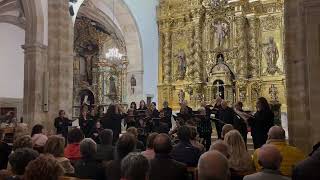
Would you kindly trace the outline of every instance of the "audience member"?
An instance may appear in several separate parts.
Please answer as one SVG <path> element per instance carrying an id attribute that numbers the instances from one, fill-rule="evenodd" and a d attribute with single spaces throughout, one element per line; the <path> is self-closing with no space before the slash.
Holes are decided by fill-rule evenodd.
<path id="1" fill-rule="evenodd" d="M 197 139 L 197 128 L 193 126 L 189 126 L 190 130 L 190 141 L 193 146 L 197 148 L 198 148 L 201 153 L 205 152 L 206 150 L 203 144 L 199 143 L 199 141 Z"/>
<path id="2" fill-rule="evenodd" d="M 104 169 L 101 163 L 95 159 L 95 157 L 97 150 L 97 146 L 95 142 L 90 138 L 86 138 L 82 140 L 80 144 L 81 160 L 77 161 L 75 167 L 75 176 L 82 179 L 87 179 L 104 180 L 105 176 Z"/>
<path id="3" fill-rule="evenodd" d="M 230 156 L 230 152 L 229 147 L 223 140 L 218 140 L 214 142 L 213 143 L 210 148 L 210 151 L 216 150 L 217 151 L 221 153 L 222 153 L 228 160 Z"/>
<path id="4" fill-rule="evenodd" d="M 138 132 L 137 128 L 133 127 L 131 127 L 127 129 L 127 133 L 131 133 L 135 138 L 136 142 L 136 149 L 139 151 L 143 151 L 145 150 L 145 146 L 144 146 L 143 142 L 139 141 L 138 138 Z"/>
<path id="5" fill-rule="evenodd" d="M 121 165 L 121 177 L 125 179 L 126 180 L 148 180 L 149 163 L 147 159 L 142 155 L 139 153 L 130 153 L 122 160 Z"/>
<path id="6" fill-rule="evenodd" d="M 187 170 L 186 165 L 175 160 L 171 158 L 170 153 L 172 149 L 172 146 L 171 141 L 168 135 L 166 134 L 160 134 L 158 135 L 157 135 L 154 141 L 154 148 L 155 154 L 156 152 L 155 158 L 150 161 L 150 172 L 149 179 L 152 180 L 183 180 L 187 179 Z"/>
<path id="7" fill-rule="evenodd" d="M 155 157 L 154 146 L 154 140 L 158 134 L 159 133 L 152 133 L 148 135 L 147 142 L 147 148 L 145 152 L 144 150 L 141 154 L 147 158 L 149 160 L 153 159 Z"/>
<path id="8" fill-rule="evenodd" d="M 84 135 L 81 130 L 77 128 L 72 128 L 68 134 L 68 143 L 65 149 L 64 150 L 64 156 L 69 159 L 71 160 L 71 162 L 78 160 L 81 158 L 80 149 L 80 142 L 84 139 Z"/>
<path id="9" fill-rule="evenodd" d="M 283 158 L 281 165 L 280 170 L 283 175 L 291 177 L 293 168 L 298 162 L 303 160 L 305 157 L 304 153 L 302 151 L 295 147 L 291 146 L 286 143 L 285 134 L 285 132 L 283 128 L 278 126 L 274 126 L 269 130 L 268 135 L 268 139 L 267 144 L 271 144 L 275 146 L 280 152 Z M 258 148 L 254 153 L 253 158 L 256 170 L 259 171 L 263 168 L 258 163 L 257 153 L 260 151 L 259 150 Z"/>
<path id="10" fill-rule="evenodd" d="M 1 169 L 5 169 L 7 168 L 8 160 L 8 156 L 10 155 L 12 148 L 4 141 L 3 140 L 3 132 L 4 131 L 0 130 L 0 171 Z"/>
<path id="11" fill-rule="evenodd" d="M 48 139 L 48 137 L 44 134 L 43 129 L 44 131 L 44 127 L 42 125 L 38 124 L 36 124 L 32 129 L 31 136 L 32 140 L 33 148 L 39 152 L 40 153 L 44 152 L 43 151 L 43 148 L 46 143 L 46 142 Z"/>
<path id="12" fill-rule="evenodd" d="M 257 153 L 257 157 L 260 165 L 263 167 L 262 171 L 254 174 L 245 176 L 243 180 L 289 180 L 289 178 L 282 176 L 279 170 L 281 164 L 282 158 L 280 151 L 273 145 L 265 145 L 261 147 Z"/>
<path id="13" fill-rule="evenodd" d="M 24 179 L 27 180 L 58 180 L 59 176 L 63 176 L 64 172 L 63 168 L 61 166 L 57 160 L 51 155 L 40 155 L 39 157 L 29 163 L 25 170 Z"/>
<path id="14" fill-rule="evenodd" d="M 116 153 L 115 160 L 109 161 L 111 162 L 106 163 L 106 178 L 109 180 L 119 180 L 121 177 L 121 162 L 124 157 L 135 150 L 136 145 L 136 141 L 135 137 L 131 134 L 130 133 L 126 133 L 121 136 L 117 142 L 116 147 Z"/>
<path id="15" fill-rule="evenodd" d="M 225 124 L 222 128 L 221 137 L 221 139 L 224 139 L 224 136 L 229 132 L 232 130 L 234 130 L 234 129 L 233 125 L 229 124 Z"/>
<path id="16" fill-rule="evenodd" d="M 235 130 L 232 130 L 226 134 L 224 140 L 229 147 L 230 151 L 229 165 L 233 170 L 239 174 L 244 175 L 250 174 L 250 173 L 254 172 L 254 166 L 251 157 L 247 151 L 245 146 L 244 141 L 239 131 Z"/>
<path id="17" fill-rule="evenodd" d="M 24 175 L 26 166 L 30 163 L 29 162 L 35 159 L 39 156 L 39 153 L 36 151 L 30 148 L 20 148 L 10 155 L 9 160 L 11 167 L 11 172 L 14 174 L 10 177 L 6 179 L 15 180 L 22 180 Z"/>
<path id="18" fill-rule="evenodd" d="M 97 145 L 97 149 L 96 158 L 99 160 L 104 161 L 106 162 L 114 159 L 114 146 L 112 145 L 113 139 L 113 134 L 112 130 L 108 129 L 103 129 L 99 134 L 100 144 Z"/>
<path id="19" fill-rule="evenodd" d="M 60 164 L 63 167 L 66 174 L 72 174 L 74 173 L 74 169 L 70 162 L 70 160 L 65 157 L 64 156 L 64 149 L 65 141 L 64 137 L 56 135 L 54 136 L 50 136 L 45 146 L 44 147 L 44 153 L 50 154 L 54 156 L 55 158 Z"/>
<path id="20" fill-rule="evenodd" d="M 320 165 L 320 150 L 319 148 L 313 152 L 311 156 L 306 159 L 302 161 L 297 164 L 296 165 L 293 171 L 292 178 L 292 180 L 319 180 L 320 178 L 320 173 L 319 169 Z"/>
<path id="21" fill-rule="evenodd" d="M 200 180 L 229 180 L 230 175 L 228 161 L 225 157 L 224 155 L 217 151 L 213 150 L 205 153 L 200 157 L 198 165 L 198 176 Z"/>

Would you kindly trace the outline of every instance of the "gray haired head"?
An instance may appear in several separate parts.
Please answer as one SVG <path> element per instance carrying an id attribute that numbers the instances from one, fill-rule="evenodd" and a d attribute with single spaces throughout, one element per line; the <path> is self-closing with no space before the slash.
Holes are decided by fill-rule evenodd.
<path id="1" fill-rule="evenodd" d="M 97 146 L 95 142 L 90 138 L 86 138 L 82 140 L 80 144 L 80 151 L 83 158 L 87 158 L 94 157 L 97 151 Z"/>
<path id="2" fill-rule="evenodd" d="M 121 165 L 121 173 L 122 178 L 133 180 L 142 180 L 146 179 L 148 170 L 149 170 L 149 163 L 148 161 L 142 154 L 138 153 L 130 153 L 122 160 Z"/>

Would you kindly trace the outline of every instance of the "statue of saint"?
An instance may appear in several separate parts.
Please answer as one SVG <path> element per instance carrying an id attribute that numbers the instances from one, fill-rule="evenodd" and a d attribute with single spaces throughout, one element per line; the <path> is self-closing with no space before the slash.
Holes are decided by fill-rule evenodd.
<path id="1" fill-rule="evenodd" d="M 185 98 L 185 92 L 181 89 L 178 94 L 179 99 L 179 103 L 182 104 L 184 102 Z"/>
<path id="2" fill-rule="evenodd" d="M 134 75 L 132 75 L 131 78 L 130 82 L 131 86 L 131 91 L 133 95 L 135 92 L 136 83 L 136 79 Z"/>
<path id="3" fill-rule="evenodd" d="M 112 95 L 116 95 L 117 94 L 116 85 L 115 78 L 111 75 L 109 79 L 110 86 L 109 89 L 109 94 Z"/>
<path id="4" fill-rule="evenodd" d="M 85 81 L 89 83 L 89 85 L 92 85 L 93 81 L 93 76 L 92 72 L 93 66 L 93 60 L 98 51 L 99 51 L 97 45 L 92 44 L 88 44 L 80 48 L 80 50 L 79 55 L 84 58 L 85 62 L 84 60 L 85 77 L 86 77 Z"/>
<path id="5" fill-rule="evenodd" d="M 186 69 L 187 65 L 185 52 L 182 50 L 180 50 L 177 56 L 178 58 L 178 73 L 179 79 L 183 79 L 185 75 L 186 71 Z"/>
<path id="6" fill-rule="evenodd" d="M 213 26 L 215 30 L 216 46 L 222 48 L 224 46 L 225 40 L 228 33 L 228 29 L 227 24 L 222 22 L 223 21 L 218 21 L 218 22 L 213 24 Z"/>
<path id="7" fill-rule="evenodd" d="M 269 37 L 269 42 L 263 45 L 267 46 L 266 47 L 265 54 L 267 61 L 267 71 L 272 74 L 277 70 L 277 61 L 279 57 L 279 52 L 276 44 L 273 37 Z"/>

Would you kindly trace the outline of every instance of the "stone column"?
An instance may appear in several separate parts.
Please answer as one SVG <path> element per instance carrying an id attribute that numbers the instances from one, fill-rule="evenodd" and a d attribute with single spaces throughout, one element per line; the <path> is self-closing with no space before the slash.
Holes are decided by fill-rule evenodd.
<path id="1" fill-rule="evenodd" d="M 170 48 L 171 42 L 170 44 L 171 39 L 169 31 L 166 31 L 164 34 L 164 45 L 163 49 L 164 53 L 163 60 L 164 72 L 163 70 L 164 79 L 164 83 L 166 84 L 170 83 L 171 79 L 171 47 Z"/>
<path id="2" fill-rule="evenodd" d="M 34 124 L 41 123 L 42 125 L 46 114 L 45 112 L 44 101 L 43 96 L 44 98 L 44 73 L 46 69 L 47 53 L 47 48 L 44 44 L 35 43 L 33 44 L 29 44 L 23 45 L 25 55 L 24 59 L 25 63 L 24 68 L 24 91 L 23 108 L 23 112 L 24 122 L 29 124 L 30 129 Z"/>
<path id="3" fill-rule="evenodd" d="M 66 111 L 66 115 L 70 118 L 72 117 L 73 85 L 73 59 L 74 61 L 73 52 L 73 30 L 72 20 L 69 14 L 69 2 L 65 0 L 49 0 L 48 4 L 48 64 L 47 69 L 49 73 L 49 109 L 48 120 L 52 125 L 54 117 L 56 117 L 59 110 L 62 109 Z"/>

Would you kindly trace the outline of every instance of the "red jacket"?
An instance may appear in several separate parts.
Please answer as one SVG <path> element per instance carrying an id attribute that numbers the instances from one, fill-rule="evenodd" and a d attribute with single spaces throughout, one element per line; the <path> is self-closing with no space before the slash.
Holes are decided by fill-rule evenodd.
<path id="1" fill-rule="evenodd" d="M 80 144 L 78 143 L 74 143 L 76 144 L 68 144 L 64 150 L 64 156 L 67 158 L 71 160 L 77 160 L 81 159 L 80 148 Z"/>

